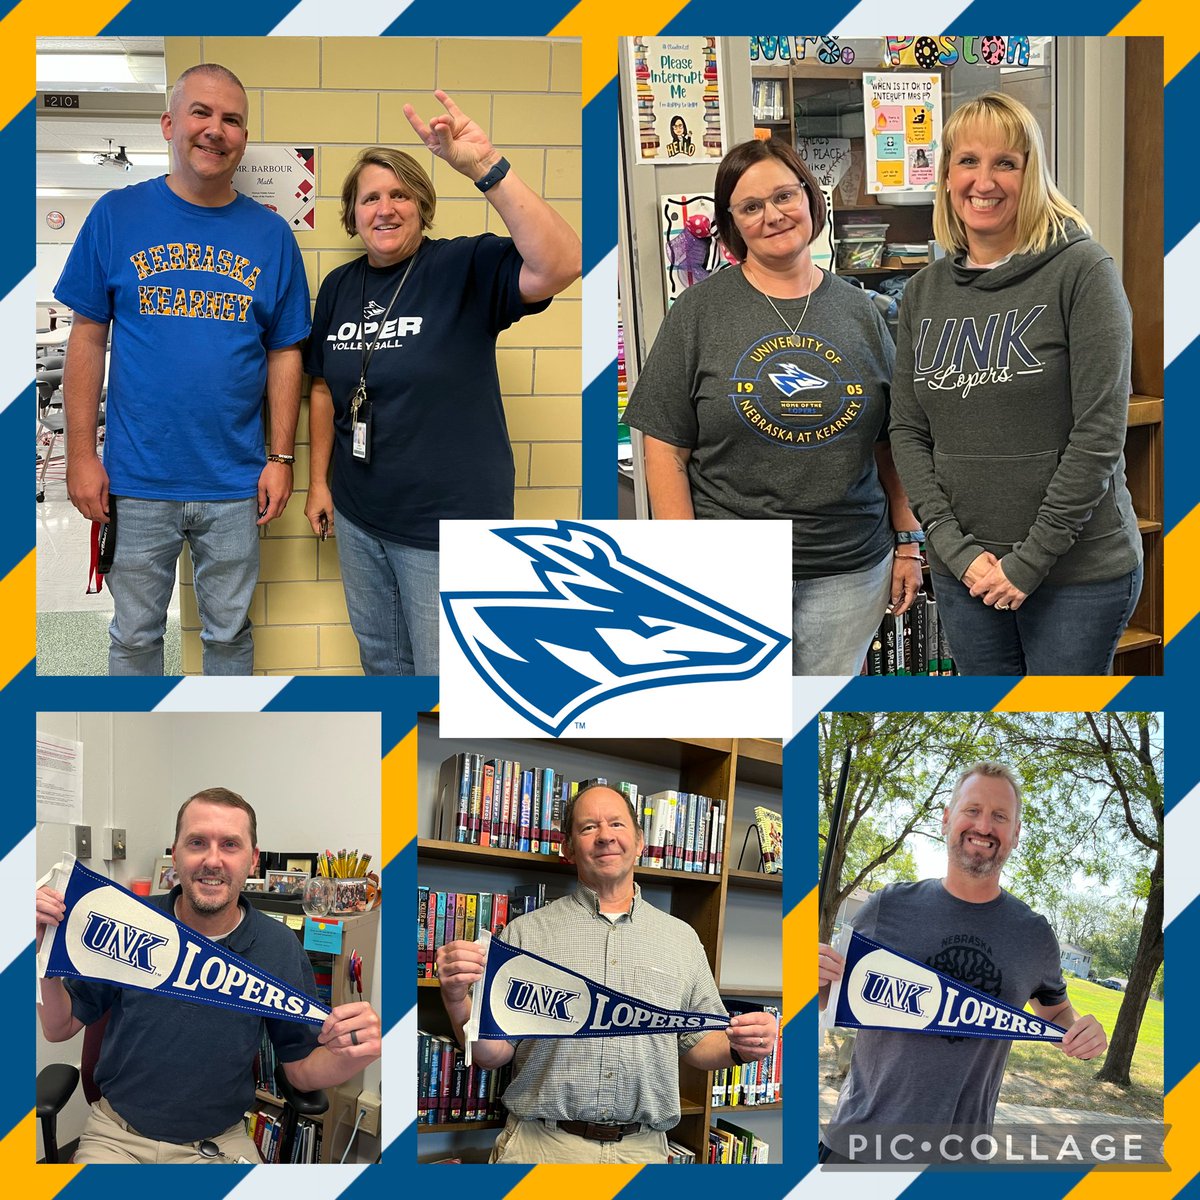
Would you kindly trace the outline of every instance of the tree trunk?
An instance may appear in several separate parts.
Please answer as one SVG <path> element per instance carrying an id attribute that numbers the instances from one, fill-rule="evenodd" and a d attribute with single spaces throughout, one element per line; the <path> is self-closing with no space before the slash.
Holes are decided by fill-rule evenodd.
<path id="1" fill-rule="evenodd" d="M 1163 852 L 1160 847 L 1150 879 L 1150 888 L 1137 953 L 1120 1009 L 1103 1067 L 1096 1076 L 1097 1081 L 1113 1083 L 1123 1087 L 1130 1087 L 1130 1068 L 1144 1011 L 1156 973 L 1163 960 Z"/>

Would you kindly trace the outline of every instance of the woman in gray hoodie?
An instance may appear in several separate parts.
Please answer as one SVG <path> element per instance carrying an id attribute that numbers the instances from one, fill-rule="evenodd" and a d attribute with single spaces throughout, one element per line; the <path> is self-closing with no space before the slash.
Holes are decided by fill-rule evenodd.
<path id="1" fill-rule="evenodd" d="M 939 612 L 961 674 L 1106 674 L 1141 591 L 1142 543 L 1125 481 L 1123 449 L 1130 387 L 1131 315 L 1113 259 L 1093 240 L 1084 218 L 1057 189 L 1048 173 L 1040 131 L 1029 109 L 1009 96 L 991 92 L 960 106 L 944 125 L 933 228 L 947 255 L 911 279 L 901 309 L 892 393 L 891 442 L 900 477 L 923 528 Z"/>

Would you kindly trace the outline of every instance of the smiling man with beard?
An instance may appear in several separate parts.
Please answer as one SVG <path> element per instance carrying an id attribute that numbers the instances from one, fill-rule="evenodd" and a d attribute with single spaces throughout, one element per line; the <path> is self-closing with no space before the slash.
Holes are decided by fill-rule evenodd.
<path id="1" fill-rule="evenodd" d="M 1058 941 L 1047 920 L 1000 887 L 1000 871 L 1020 839 L 1021 792 L 1013 772 L 1003 764 L 981 761 L 960 774 L 941 820 L 948 854 L 945 878 L 889 884 L 870 897 L 852 921 L 856 931 L 1020 1009 L 1027 1004 L 1038 1017 L 1068 1028 L 1059 1048 L 1069 1057 L 1092 1059 L 1105 1051 L 1106 1033 L 1093 1015 L 1080 1016 L 1072 1009 L 1061 973 Z M 853 1057 L 833 1118 L 823 1133 L 820 1162 L 896 1161 L 887 1154 L 890 1136 L 913 1127 L 962 1135 L 963 1143 L 991 1129 L 1010 1046 L 1007 1040 L 978 1037 L 920 1036 L 897 1030 L 858 1030 Z M 843 976 L 844 958 L 824 943 L 819 948 L 820 1004 L 826 1006 L 830 984 Z M 850 1131 L 871 1133 L 866 1152 L 848 1155 Z"/>
<path id="2" fill-rule="evenodd" d="M 260 1161 L 254 1142 L 246 1133 L 241 1116 L 254 1102 L 253 1061 L 265 1029 L 292 1086 L 301 1092 L 334 1087 L 351 1078 L 381 1056 L 381 1022 L 371 1005 L 360 1001 L 334 1007 L 322 1027 L 188 1002 L 93 980 L 45 978 L 38 1012 L 47 1041 L 63 1042 L 107 1015 L 108 1022 L 94 1076 L 103 1096 L 92 1108 L 74 1157 L 75 1163 L 186 1163 Z M 236 793 L 220 787 L 203 790 L 184 802 L 178 813 L 172 856 L 180 883 L 170 892 L 150 901 L 181 922 L 308 996 L 316 995 L 312 968 L 293 930 L 253 909 L 242 898 L 243 885 L 258 866 L 257 821 L 253 807 Z M 45 927 L 61 923 L 65 910 L 62 894 L 44 886 L 37 891 L 37 941 L 40 949 Z M 202 1140 L 216 1144 L 221 1157 L 199 1153 Z"/>

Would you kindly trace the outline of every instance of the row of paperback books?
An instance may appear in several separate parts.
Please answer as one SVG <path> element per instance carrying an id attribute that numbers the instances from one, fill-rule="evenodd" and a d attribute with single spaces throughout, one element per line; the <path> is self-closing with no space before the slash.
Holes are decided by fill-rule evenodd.
<path id="1" fill-rule="evenodd" d="M 723 1119 L 718 1119 L 708 1132 L 708 1163 L 750 1164 L 764 1164 L 769 1162 L 769 1144 L 748 1130 Z"/>
<path id="2" fill-rule="evenodd" d="M 778 1032 L 773 1049 L 767 1057 L 744 1065 L 731 1066 L 712 1072 L 712 1107 L 752 1106 L 776 1103 L 782 1101 L 782 1033 Z M 781 1020 L 781 1009 L 774 1006 L 754 1006 L 725 1001 L 725 1007 L 731 1013 L 768 1010 Z"/>
<path id="3" fill-rule="evenodd" d="M 438 947 L 455 940 L 473 941 L 481 930 L 486 929 L 494 935 L 499 933 L 511 919 L 541 907 L 562 893 L 552 888 L 548 894 L 545 882 L 516 887 L 507 893 L 457 893 L 440 891 L 418 884 L 418 955 L 417 978 L 436 978 L 436 952 Z"/>
<path id="4" fill-rule="evenodd" d="M 275 1113 L 256 1109 L 245 1114 L 247 1133 L 255 1143 L 263 1162 L 276 1164 L 285 1161 L 292 1163 L 320 1163 L 323 1129 L 321 1124 L 288 1112 Z M 289 1148 L 284 1157 L 285 1144 Z"/>
<path id="5" fill-rule="evenodd" d="M 418 1030 L 418 1123 L 427 1125 L 502 1120 L 507 1116 L 500 1099 L 511 1078 L 511 1065 L 488 1069 L 475 1064 L 466 1066 L 464 1050 L 451 1038 Z"/>
<path id="6" fill-rule="evenodd" d="M 910 609 L 904 614 L 887 614 L 871 642 L 861 674 L 872 675 L 910 676 L 914 675 L 947 676 L 958 674 L 938 611 L 936 598 L 921 591 Z"/>
<path id="7" fill-rule="evenodd" d="M 726 801 L 670 789 L 642 797 L 637 784 L 598 777 L 571 781 L 551 768 L 522 766 L 519 761 L 484 757 L 481 753 L 463 752 L 448 757 L 440 767 L 436 808 L 437 839 L 545 855 L 561 854 L 563 803 L 591 785 L 610 786 L 624 794 L 639 814 L 644 846 L 638 865 L 711 874 L 720 874 L 724 853 Z"/>

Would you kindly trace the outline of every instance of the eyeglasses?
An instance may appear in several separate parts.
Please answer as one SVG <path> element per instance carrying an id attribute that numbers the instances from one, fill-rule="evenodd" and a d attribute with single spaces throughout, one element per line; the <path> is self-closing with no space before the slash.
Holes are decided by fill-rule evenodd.
<path id="1" fill-rule="evenodd" d="M 729 211 L 744 221 L 755 222 L 762 219 L 765 215 L 767 202 L 781 212 L 790 212 L 800 207 L 805 201 L 805 186 L 801 183 L 779 189 L 767 199 L 752 197 L 729 207 Z"/>

